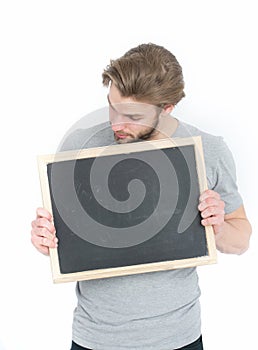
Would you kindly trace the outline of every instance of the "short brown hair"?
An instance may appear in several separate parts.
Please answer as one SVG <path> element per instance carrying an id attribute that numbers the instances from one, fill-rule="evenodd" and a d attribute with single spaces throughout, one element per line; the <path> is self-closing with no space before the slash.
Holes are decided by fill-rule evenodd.
<path id="1" fill-rule="evenodd" d="M 110 82 L 114 83 L 123 97 L 132 97 L 137 100 L 150 103 L 154 105 L 161 106 L 169 104 L 175 105 L 185 96 L 184 89 L 184 83 L 182 69 L 175 56 L 163 47 L 150 43 L 148 44 L 143 44 L 131 49 L 118 59 L 110 61 L 110 65 L 107 66 L 102 75 L 104 86 L 108 86 Z"/>

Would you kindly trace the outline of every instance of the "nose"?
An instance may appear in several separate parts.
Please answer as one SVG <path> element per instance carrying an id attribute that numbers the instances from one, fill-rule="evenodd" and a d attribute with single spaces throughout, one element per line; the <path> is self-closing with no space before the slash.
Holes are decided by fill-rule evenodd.
<path id="1" fill-rule="evenodd" d="M 126 124 L 123 117 L 119 115 L 116 115 L 116 117 L 111 118 L 111 127 L 114 132 L 120 131 L 125 129 Z"/>

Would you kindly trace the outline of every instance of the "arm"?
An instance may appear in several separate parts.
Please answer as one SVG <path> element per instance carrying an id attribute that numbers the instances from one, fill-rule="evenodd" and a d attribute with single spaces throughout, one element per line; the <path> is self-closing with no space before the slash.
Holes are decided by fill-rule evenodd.
<path id="1" fill-rule="evenodd" d="M 245 211 L 243 206 L 241 206 L 236 210 L 229 214 L 225 215 L 224 210 L 225 205 L 217 192 L 210 190 L 206 190 L 200 197 L 200 203 L 198 207 L 201 213 L 203 219 L 201 223 L 205 226 L 212 225 L 214 230 L 217 249 L 223 253 L 236 254 L 242 254 L 248 249 L 251 232 L 251 226 L 246 216 Z"/>

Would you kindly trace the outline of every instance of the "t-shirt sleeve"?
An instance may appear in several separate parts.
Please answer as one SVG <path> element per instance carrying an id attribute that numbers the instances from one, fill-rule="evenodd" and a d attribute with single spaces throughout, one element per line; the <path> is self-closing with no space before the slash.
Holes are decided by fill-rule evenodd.
<path id="1" fill-rule="evenodd" d="M 220 194 L 221 198 L 225 203 L 225 213 L 228 214 L 239 208 L 243 203 L 241 195 L 239 194 L 237 185 L 236 168 L 235 163 L 231 152 L 221 136 L 218 140 L 219 142 L 218 146 L 217 161 L 215 169 L 214 180 L 214 184 L 212 189 Z"/>
<path id="2" fill-rule="evenodd" d="M 72 150 L 75 150 L 85 148 L 85 144 L 87 140 L 87 136 L 89 138 L 89 134 L 83 135 L 83 130 L 81 129 L 77 129 L 72 132 L 66 135 L 60 143 L 57 151 L 60 152 Z"/>
<path id="3" fill-rule="evenodd" d="M 112 134 L 109 122 L 99 124 L 95 125 L 89 128 L 80 128 L 66 134 L 63 138 L 58 148 L 58 152 L 66 151 L 71 150 L 77 150 L 89 148 L 99 147 L 109 145 L 114 141 L 113 132 Z"/>

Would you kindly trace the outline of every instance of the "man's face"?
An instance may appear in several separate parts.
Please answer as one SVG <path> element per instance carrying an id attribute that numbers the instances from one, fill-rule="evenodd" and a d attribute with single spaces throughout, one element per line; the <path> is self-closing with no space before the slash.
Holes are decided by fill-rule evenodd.
<path id="1" fill-rule="evenodd" d="M 133 98 L 127 97 L 122 97 L 114 84 L 112 84 L 109 92 L 108 99 L 110 107 L 109 114 L 111 127 L 114 133 L 114 137 L 117 143 L 128 143 L 137 141 L 150 139 L 156 131 L 156 128 L 159 122 L 159 116 L 160 112 L 158 107 L 148 104 L 135 101 Z"/>

